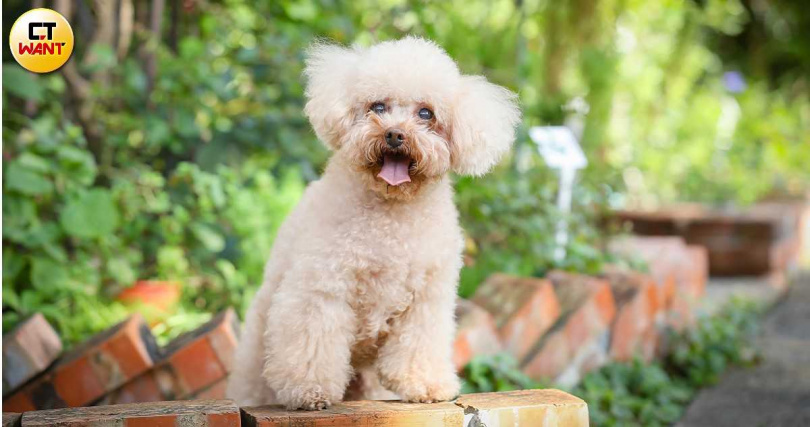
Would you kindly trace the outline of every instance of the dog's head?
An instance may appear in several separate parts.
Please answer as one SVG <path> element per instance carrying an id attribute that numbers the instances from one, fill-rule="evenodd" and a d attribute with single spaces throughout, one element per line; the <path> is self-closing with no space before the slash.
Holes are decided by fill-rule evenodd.
<path id="1" fill-rule="evenodd" d="M 508 150 L 514 139 L 514 131 L 520 117 L 513 92 L 489 83 L 483 77 L 462 75 L 454 61 L 436 44 L 420 38 L 409 37 L 396 41 L 384 42 L 368 48 L 345 48 L 333 45 L 315 45 L 308 53 L 305 74 L 308 79 L 306 93 L 308 100 L 305 110 L 318 137 L 364 176 L 366 185 L 389 198 L 410 198 L 429 182 L 440 178 L 451 170 L 459 174 L 478 175 L 486 173 Z"/>

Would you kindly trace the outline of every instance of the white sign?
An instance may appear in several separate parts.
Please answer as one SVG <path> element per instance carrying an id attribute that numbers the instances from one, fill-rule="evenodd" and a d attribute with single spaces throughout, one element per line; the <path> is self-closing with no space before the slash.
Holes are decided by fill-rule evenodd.
<path id="1" fill-rule="evenodd" d="M 549 167 L 561 169 L 579 169 L 584 168 L 587 164 L 587 160 L 574 134 L 568 127 L 562 126 L 545 126 L 543 127 L 533 127 L 529 129 L 529 136 L 537 145 L 540 153 Z"/>
<path id="2" fill-rule="evenodd" d="M 555 237 L 557 245 L 554 255 L 555 259 L 561 262 L 566 256 L 566 248 L 568 241 L 568 234 L 566 216 L 570 213 L 573 189 L 577 170 L 583 168 L 587 165 L 587 160 L 573 132 L 568 127 L 560 126 L 548 126 L 544 127 L 532 127 L 529 131 L 529 136 L 538 146 L 538 150 L 550 168 L 560 169 L 560 183 L 557 203 L 559 211 L 564 215 L 558 222 Z"/>

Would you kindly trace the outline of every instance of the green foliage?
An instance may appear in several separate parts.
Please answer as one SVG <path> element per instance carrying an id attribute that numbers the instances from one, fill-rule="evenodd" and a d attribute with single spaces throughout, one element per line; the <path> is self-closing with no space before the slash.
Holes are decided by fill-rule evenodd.
<path id="1" fill-rule="evenodd" d="M 673 379 L 658 363 L 646 364 L 638 359 L 630 363 L 612 363 L 585 377 L 574 393 L 588 403 L 591 421 L 594 425 L 605 426 L 623 426 L 627 425 L 654 426 L 673 425 L 681 416 L 684 408 L 693 396 L 693 389 L 683 382 Z"/>
<path id="2" fill-rule="evenodd" d="M 673 333 L 667 340 L 669 353 L 662 361 L 649 363 L 636 359 L 628 363 L 612 362 L 593 372 L 587 374 L 571 392 L 587 402 L 592 424 L 600 426 L 662 426 L 675 424 L 681 417 L 685 408 L 700 388 L 713 384 L 729 366 L 745 366 L 754 363 L 758 358 L 751 342 L 756 330 L 759 311 L 754 302 L 734 300 L 715 316 L 701 319 L 695 328 L 677 334 Z M 464 379 L 462 393 L 502 391 L 544 387 L 521 372 L 514 359 L 506 353 L 493 356 L 477 356 L 461 372 Z"/>
<path id="3" fill-rule="evenodd" d="M 729 306 L 716 316 L 709 320 L 701 322 L 697 328 L 691 329 L 672 340 L 669 353 L 664 362 L 666 368 L 676 376 L 683 378 L 693 387 L 702 387 L 714 384 L 729 365 L 749 365 L 757 361 L 757 355 L 752 346 L 751 339 L 757 329 L 757 307 L 752 301 L 734 300 Z"/>
<path id="4" fill-rule="evenodd" d="M 278 226 L 303 192 L 303 181 L 293 170 L 278 177 L 270 172 L 277 161 L 267 156 L 254 156 L 236 168 L 217 167 L 215 172 L 205 172 L 196 165 L 180 161 L 167 178 L 135 159 L 116 168 L 104 186 L 94 184 L 99 171 L 80 128 L 45 116 L 35 120 L 6 144 L 6 150 L 20 154 L 6 163 L 3 196 L 4 266 L 3 270 L 4 330 L 38 310 L 60 329 L 66 342 L 75 342 L 121 319 L 127 312 L 110 299 L 138 279 L 157 278 L 179 280 L 184 284 L 184 310 L 211 312 L 230 306 L 243 307 L 251 292 L 260 284 L 262 267 Z M 172 322 L 187 327 L 205 320 L 202 316 L 191 316 L 196 322 Z M 176 333 L 167 327 L 168 336 Z"/>
<path id="5" fill-rule="evenodd" d="M 491 356 L 476 356 L 466 365 L 462 373 L 463 381 L 461 393 L 494 392 L 536 388 L 543 387 L 540 383 L 534 381 L 521 372 L 515 359 L 507 353 L 501 353 Z"/>
<path id="6" fill-rule="evenodd" d="M 461 177 L 456 184 L 457 191 L 456 200 L 460 211 L 462 224 L 474 246 L 468 251 L 467 266 L 462 272 L 459 293 L 462 297 L 471 296 L 477 287 L 491 273 L 497 271 L 526 276 L 541 276 L 553 268 L 593 274 L 599 273 L 607 257 L 600 247 L 607 236 L 596 227 L 596 221 L 611 189 L 605 186 L 597 187 L 582 183 L 575 187 L 572 212 L 565 216 L 556 207 L 558 177 L 542 164 L 538 154 L 527 145 L 517 151 L 514 167 L 507 165 L 482 178 Z M 558 221 L 565 219 L 569 233 L 565 259 L 558 260 L 553 257 L 557 244 L 555 238 Z"/>
<path id="7" fill-rule="evenodd" d="M 588 403 L 591 421 L 594 425 L 617 426 L 633 425 L 648 426 L 672 425 L 681 417 L 685 408 L 698 389 L 715 383 L 728 366 L 751 365 L 756 359 L 756 353 L 752 345 L 752 339 L 756 330 L 757 310 L 752 302 L 735 301 L 715 316 L 701 320 L 696 328 L 671 336 L 668 356 L 661 362 L 646 364 L 637 359 L 630 363 L 611 363 L 597 371 L 587 374 L 573 392 Z"/>

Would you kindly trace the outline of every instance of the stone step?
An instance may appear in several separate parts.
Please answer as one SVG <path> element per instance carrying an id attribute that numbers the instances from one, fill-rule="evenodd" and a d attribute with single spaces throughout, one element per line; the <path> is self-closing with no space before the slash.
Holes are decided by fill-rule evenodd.
<path id="1" fill-rule="evenodd" d="M 3 412 L 2 417 L 2 427 L 20 427 L 21 418 L 22 414 L 18 413 L 7 412 Z"/>
<path id="2" fill-rule="evenodd" d="M 320 426 L 344 427 L 361 425 L 442 426 L 476 427 L 485 426 L 527 426 L 568 427 L 589 426 L 587 404 L 579 398 L 558 390 L 547 389 L 461 395 L 456 401 L 429 404 L 407 403 L 392 401 L 353 401 L 336 404 L 326 410 L 317 412 L 297 411 L 287 411 L 280 407 L 271 406 L 242 408 L 242 422 L 247 427 Z"/>
<path id="3" fill-rule="evenodd" d="M 127 404 L 116 405 L 59 409 L 27 412 L 22 415 L 21 427 L 152 427 L 175 426 L 212 427 L 241 426 L 239 409 L 232 401 L 226 400 L 183 401 Z"/>

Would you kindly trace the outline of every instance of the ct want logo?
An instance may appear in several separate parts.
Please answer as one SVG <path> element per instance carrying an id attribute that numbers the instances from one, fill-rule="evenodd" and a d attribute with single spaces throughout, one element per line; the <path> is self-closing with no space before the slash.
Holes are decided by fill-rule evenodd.
<path id="1" fill-rule="evenodd" d="M 12 27 L 9 37 L 10 49 L 16 61 L 27 70 L 38 73 L 47 73 L 58 69 L 67 61 L 72 53 L 74 45 L 74 38 L 72 29 L 66 19 L 59 13 L 50 9 L 38 8 L 29 11 L 20 16 Z"/>

